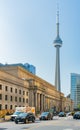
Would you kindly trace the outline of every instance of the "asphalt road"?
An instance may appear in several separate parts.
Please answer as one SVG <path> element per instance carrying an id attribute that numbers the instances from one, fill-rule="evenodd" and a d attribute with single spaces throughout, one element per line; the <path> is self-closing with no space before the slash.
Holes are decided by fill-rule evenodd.
<path id="1" fill-rule="evenodd" d="M 80 130 L 80 120 L 75 120 L 71 117 L 54 117 L 53 120 L 44 121 L 40 121 L 37 119 L 35 123 L 20 124 L 15 124 L 15 123 L 10 121 L 8 122 L 1 122 L 0 125 L 0 130 Z"/>

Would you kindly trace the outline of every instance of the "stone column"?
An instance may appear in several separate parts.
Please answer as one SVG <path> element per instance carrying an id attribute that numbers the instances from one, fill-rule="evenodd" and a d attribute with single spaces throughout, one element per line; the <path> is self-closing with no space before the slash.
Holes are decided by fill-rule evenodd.
<path id="1" fill-rule="evenodd" d="M 45 112 L 45 95 L 43 95 L 43 109 Z"/>
<path id="2" fill-rule="evenodd" d="M 42 113 L 43 109 L 43 94 L 40 94 L 40 110 Z"/>
<path id="3" fill-rule="evenodd" d="M 37 93 L 37 110 L 40 111 L 40 95 L 41 94 Z"/>
<path id="4" fill-rule="evenodd" d="M 34 107 L 37 108 L 37 94 L 38 93 L 34 92 Z"/>
<path id="5" fill-rule="evenodd" d="M 33 90 L 30 90 L 29 93 L 29 106 L 33 107 L 34 105 L 34 99 Z"/>

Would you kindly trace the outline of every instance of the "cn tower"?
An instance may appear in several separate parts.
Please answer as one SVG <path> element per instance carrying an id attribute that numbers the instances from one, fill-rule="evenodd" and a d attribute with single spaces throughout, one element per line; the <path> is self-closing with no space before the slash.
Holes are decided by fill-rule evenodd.
<path id="1" fill-rule="evenodd" d="M 57 31 L 57 35 L 53 43 L 55 48 L 56 48 L 56 60 L 55 73 L 55 86 L 57 90 L 61 92 L 60 79 L 60 48 L 62 45 L 62 41 L 59 34 L 59 10 L 57 10 L 57 18 L 56 25 Z"/>

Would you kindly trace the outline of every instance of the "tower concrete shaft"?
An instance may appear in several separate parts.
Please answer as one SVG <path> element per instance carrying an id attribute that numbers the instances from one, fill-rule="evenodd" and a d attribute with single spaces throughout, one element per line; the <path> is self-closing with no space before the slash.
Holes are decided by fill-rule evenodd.
<path id="1" fill-rule="evenodd" d="M 57 35 L 55 40 L 54 41 L 54 45 L 56 48 L 56 60 L 55 73 L 55 86 L 58 91 L 61 91 L 60 80 L 60 56 L 59 51 L 61 50 L 59 50 L 62 45 L 62 41 L 59 35 L 59 11 L 57 11 L 57 21 L 56 25 L 57 29 Z"/>
<path id="2" fill-rule="evenodd" d="M 55 73 L 55 85 L 58 91 L 61 91 L 60 82 L 60 59 L 59 50 L 59 46 L 57 46 L 56 49 L 56 60 Z"/>

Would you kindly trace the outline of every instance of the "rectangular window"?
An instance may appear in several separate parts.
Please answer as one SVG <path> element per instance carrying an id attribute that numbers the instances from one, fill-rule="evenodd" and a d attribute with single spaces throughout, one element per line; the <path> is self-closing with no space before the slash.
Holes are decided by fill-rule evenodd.
<path id="1" fill-rule="evenodd" d="M 5 95 L 5 100 L 8 100 L 8 95 Z"/>
<path id="2" fill-rule="evenodd" d="M 13 99 L 12 95 L 11 97 L 10 95 L 10 101 L 14 100 Z"/>
<path id="3" fill-rule="evenodd" d="M 5 107 L 6 110 L 8 108 L 6 104 Z"/>
<path id="4" fill-rule="evenodd" d="M 21 94 L 21 90 L 19 90 L 19 94 Z"/>
<path id="5" fill-rule="evenodd" d="M 13 88 L 11 86 L 10 91 L 11 92 L 13 92 Z"/>
<path id="6" fill-rule="evenodd" d="M 5 86 L 5 91 L 8 91 L 8 86 Z"/>
<path id="7" fill-rule="evenodd" d="M 2 110 L 2 104 L 0 104 L 0 110 Z"/>
<path id="8" fill-rule="evenodd" d="M 0 100 L 2 100 L 2 94 L 0 94 Z"/>
<path id="9" fill-rule="evenodd" d="M 12 105 L 10 105 L 10 109 L 12 109 Z"/>
<path id="10" fill-rule="evenodd" d="M 21 97 L 19 97 L 19 102 L 21 102 Z"/>
<path id="11" fill-rule="evenodd" d="M 15 101 L 17 102 L 17 97 L 15 97 Z"/>
<path id="12" fill-rule="evenodd" d="M 2 85 L 0 83 L 0 90 L 2 90 Z"/>
<path id="13" fill-rule="evenodd" d="M 17 89 L 15 89 L 15 93 L 17 93 Z"/>
<path id="14" fill-rule="evenodd" d="M 26 103 L 28 103 L 28 99 L 26 99 Z"/>

